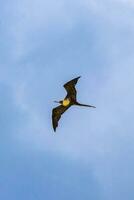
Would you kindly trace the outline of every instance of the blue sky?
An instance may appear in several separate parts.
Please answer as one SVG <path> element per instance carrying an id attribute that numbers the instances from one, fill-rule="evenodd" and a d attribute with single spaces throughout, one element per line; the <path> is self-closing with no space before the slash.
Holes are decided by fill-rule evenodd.
<path id="1" fill-rule="evenodd" d="M 0 199 L 5 200 L 51 200 L 55 199 L 60 200 L 72 199 L 83 200 L 120 200 L 134 200 L 134 194 L 133 190 L 134 180 L 134 173 L 133 175 L 134 162 L 133 158 L 134 152 L 134 95 L 133 91 L 134 85 L 134 26 L 133 22 L 134 16 L 134 2 L 131 0 L 82 0 L 75 1 L 57 0 L 44 1 L 42 0 L 14 0 L 10 1 L 0 1 L 0 47 L 0 124 Z M 95 110 L 75 107 L 70 109 L 62 118 L 59 124 L 56 134 L 54 134 L 51 124 L 51 110 L 55 105 L 52 101 L 62 99 L 66 94 L 62 85 L 67 81 L 80 75 L 82 76 L 77 85 L 78 95 L 79 102 L 92 104 L 97 107 Z"/>

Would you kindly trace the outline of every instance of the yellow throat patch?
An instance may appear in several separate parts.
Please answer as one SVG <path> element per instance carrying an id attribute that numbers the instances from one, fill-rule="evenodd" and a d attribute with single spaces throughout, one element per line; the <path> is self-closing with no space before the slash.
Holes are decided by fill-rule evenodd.
<path id="1" fill-rule="evenodd" d="M 70 100 L 69 99 L 65 99 L 64 101 L 63 99 L 62 105 L 64 106 L 68 106 L 70 104 Z"/>

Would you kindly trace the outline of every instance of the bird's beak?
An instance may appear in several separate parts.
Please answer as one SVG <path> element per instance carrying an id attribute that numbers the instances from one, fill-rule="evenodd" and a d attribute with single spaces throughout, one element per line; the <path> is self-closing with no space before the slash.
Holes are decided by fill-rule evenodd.
<path id="1" fill-rule="evenodd" d="M 55 103 L 59 103 L 59 101 L 54 101 Z"/>

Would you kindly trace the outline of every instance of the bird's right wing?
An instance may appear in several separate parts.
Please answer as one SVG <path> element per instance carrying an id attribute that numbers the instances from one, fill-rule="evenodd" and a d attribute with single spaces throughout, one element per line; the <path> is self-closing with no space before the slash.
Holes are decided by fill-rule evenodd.
<path id="1" fill-rule="evenodd" d="M 66 88 L 67 94 L 66 98 L 70 97 L 76 100 L 76 96 L 77 92 L 75 88 L 76 83 L 77 85 L 78 80 L 80 77 L 81 76 L 78 77 L 74 79 L 73 79 L 65 84 L 64 85 L 65 90 Z"/>
<path id="2" fill-rule="evenodd" d="M 61 105 L 57 107 L 52 110 L 52 122 L 54 131 L 56 131 L 56 129 L 58 126 L 58 122 L 61 117 L 61 115 L 71 106 L 66 106 L 66 107 L 62 105 Z"/>

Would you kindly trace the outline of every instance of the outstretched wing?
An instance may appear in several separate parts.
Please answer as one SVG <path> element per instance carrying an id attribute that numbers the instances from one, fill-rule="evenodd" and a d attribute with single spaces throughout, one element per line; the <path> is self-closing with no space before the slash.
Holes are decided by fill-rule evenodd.
<path id="1" fill-rule="evenodd" d="M 61 105 L 57 107 L 52 110 L 52 122 L 54 131 L 56 131 L 56 129 L 58 126 L 58 122 L 61 117 L 61 115 L 71 106 L 66 106 L 66 107 Z"/>
<path id="2" fill-rule="evenodd" d="M 74 79 L 73 79 L 65 84 L 64 85 L 65 90 L 66 88 L 67 94 L 66 98 L 70 98 L 69 97 L 75 100 L 76 100 L 77 90 L 76 92 L 75 85 L 77 84 L 78 80 L 80 77 L 81 76 L 78 77 Z"/>

